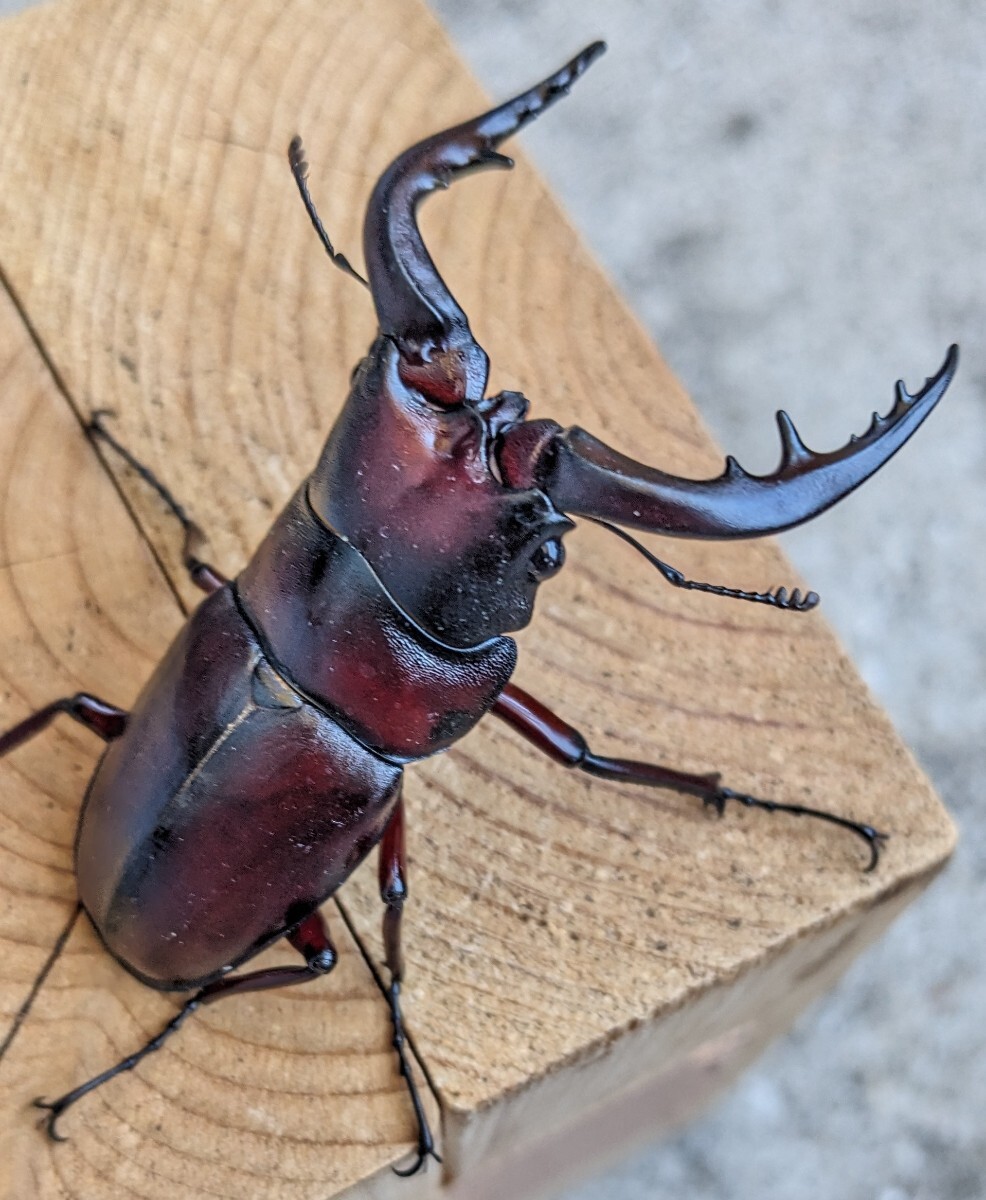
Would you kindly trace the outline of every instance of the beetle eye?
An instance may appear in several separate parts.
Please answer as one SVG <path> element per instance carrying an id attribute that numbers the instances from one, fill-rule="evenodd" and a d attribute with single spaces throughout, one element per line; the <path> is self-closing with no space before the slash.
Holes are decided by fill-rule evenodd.
<path id="1" fill-rule="evenodd" d="M 534 581 L 539 583 L 555 575 L 563 566 L 565 559 L 564 547 L 560 538 L 551 538 L 540 545 L 531 558 L 529 569 L 529 575 Z"/>

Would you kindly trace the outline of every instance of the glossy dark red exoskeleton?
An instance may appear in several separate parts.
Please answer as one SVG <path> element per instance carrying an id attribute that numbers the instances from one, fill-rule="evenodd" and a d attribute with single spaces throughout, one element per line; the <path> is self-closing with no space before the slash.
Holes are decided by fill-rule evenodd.
<path id="1" fill-rule="evenodd" d="M 333 248 L 310 201 L 300 140 L 290 146 L 290 163 L 310 216 L 333 262 L 370 288 L 380 332 L 354 374 L 350 394 L 311 474 L 303 481 L 242 573 L 230 582 L 200 559 L 201 534 L 166 489 L 117 443 L 97 415 L 91 432 L 121 453 L 167 502 L 186 529 L 185 562 L 208 597 L 191 617 L 129 714 L 86 694 L 53 703 L 0 738 L 0 754 L 9 751 L 65 712 L 109 743 L 86 794 L 75 848 L 80 900 L 107 948 L 129 971 L 154 988 L 197 991 L 160 1035 L 135 1055 L 53 1102 L 40 1101 L 52 1137 L 57 1117 L 79 1097 L 152 1051 L 198 1006 L 238 992 L 304 982 L 332 970 L 336 955 L 319 909 L 378 842 L 394 1042 L 419 1122 L 417 1169 L 435 1150 L 405 1051 L 400 1009 L 400 921 L 406 890 L 401 782 L 405 765 L 446 749 L 491 711 L 558 762 L 599 776 L 689 792 L 722 811 L 727 801 L 820 817 L 864 837 L 874 866 L 882 834 L 848 818 L 735 793 L 708 776 L 595 755 L 574 729 L 511 683 L 516 645 L 507 635 L 529 623 L 538 587 L 562 568 L 564 536 L 577 516 L 598 521 L 637 546 L 624 527 L 680 537 L 727 539 L 768 535 L 812 518 L 858 487 L 910 437 L 944 393 L 957 366 L 954 346 L 939 373 L 913 398 L 899 384 L 894 408 L 839 450 L 818 455 L 804 447 L 786 414 L 778 414 L 783 456 L 774 474 L 753 477 L 730 458 L 719 477 L 696 482 L 641 465 L 582 430 L 528 417 L 528 401 L 517 392 L 485 396 L 489 361 L 423 245 L 415 219 L 419 201 L 470 169 L 512 165 L 496 148 L 563 94 L 605 48 L 596 42 L 546 81 L 486 114 L 415 144 L 388 166 L 369 199 L 364 236 L 366 281 Z M 814 607 L 815 593 L 749 593 L 690 581 L 638 545 L 671 584 L 801 610 Z M 271 942 L 284 937 L 305 957 L 304 965 L 230 974 Z"/>

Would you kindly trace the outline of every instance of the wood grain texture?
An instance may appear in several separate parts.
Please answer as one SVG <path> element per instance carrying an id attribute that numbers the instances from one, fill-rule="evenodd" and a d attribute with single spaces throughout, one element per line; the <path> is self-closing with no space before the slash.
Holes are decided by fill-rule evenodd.
<path id="1" fill-rule="evenodd" d="M 111 459 L 135 526 L 84 441 L 74 411 L 113 408 L 118 435 L 164 479 L 209 533 L 215 565 L 234 573 L 312 461 L 375 327 L 367 296 L 322 256 L 287 173 L 285 149 L 293 132 L 304 135 L 316 201 L 337 245 L 357 261 L 363 205 L 380 168 L 416 137 L 481 110 L 484 100 L 418 3 L 365 3 L 92 0 L 42 9 L 4 23 L 0 54 L 0 265 L 66 387 L 58 395 L 9 305 L 4 327 L 5 458 L 4 721 L 81 685 L 126 704 L 181 618 L 173 595 L 196 602 L 177 563 L 175 529 L 152 494 Z M 533 626 L 522 635 L 518 682 L 582 728 L 597 751 L 722 772 L 730 786 L 871 819 L 894 835 L 879 873 L 864 876 L 862 846 L 821 825 L 730 811 L 719 823 L 689 800 L 600 783 L 554 768 L 489 719 L 461 748 L 411 771 L 408 794 L 412 872 L 407 934 L 409 1024 L 443 1102 L 448 1169 L 465 1177 L 496 1156 L 502 1161 L 662 1073 L 672 1053 L 686 1055 L 767 1013 L 750 1047 L 776 1032 L 890 914 L 950 853 L 953 828 L 819 616 L 796 617 L 669 591 L 628 548 L 586 527 L 570 538 L 568 569 L 543 589 Z M 153 1028 L 168 1005 L 102 957 L 80 923 L 2 1062 L 9 1195 L 389 1195 L 385 1165 L 400 1152 L 408 1120 L 386 1047 L 386 1015 L 354 948 L 332 979 L 305 992 L 218 1005 L 166 1055 L 78 1106 L 73 1143 L 51 1154 L 22 1110 L 24 1096 L 69 1085 Z M 520 154 L 517 171 L 458 184 L 422 211 L 427 243 L 494 362 L 491 386 L 523 389 L 540 415 L 580 424 L 637 456 L 688 476 L 714 474 L 722 462 L 683 393 Z M 0 997 L 9 1023 L 73 908 L 69 858 L 75 812 L 95 752 L 82 732 L 58 729 L 5 763 L 4 926 L 11 951 Z M 724 546 L 677 543 L 666 552 L 687 574 L 749 588 L 798 583 L 772 543 Z M 376 954 L 380 912 L 371 871 L 364 869 L 342 895 L 362 943 Z M 588 105 L 614 63 L 602 62 L 565 103 Z M 398 1191 L 411 1200 L 438 1187 L 435 1171 Z M 575 48 L 547 48 L 546 72 Z M 26 592 L 38 559 L 54 568 Z M 791 982 L 814 961 L 809 987 Z M 503 95 L 531 80 L 503 80 Z"/>
<path id="2" fill-rule="evenodd" d="M 179 612 L 127 514 L 96 462 L 67 403 L 58 396 L 7 295 L 0 295 L 0 386 L 3 392 L 2 453 L 3 505 L 0 539 L 0 610 L 3 614 L 2 723 L 9 726 L 56 697 L 87 688 L 128 704 L 181 620 Z M 0 940 L 5 967 L 0 995 L 1 1042 L 76 906 L 71 852 L 81 793 L 98 757 L 102 743 L 69 721 L 60 721 L 46 734 L 0 762 L 2 796 Z"/>

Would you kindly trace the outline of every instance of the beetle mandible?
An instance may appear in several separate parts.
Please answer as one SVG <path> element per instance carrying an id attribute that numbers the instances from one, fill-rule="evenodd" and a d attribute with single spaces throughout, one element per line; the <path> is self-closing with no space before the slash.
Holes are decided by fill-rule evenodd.
<path id="1" fill-rule="evenodd" d="M 914 397 L 899 382 L 893 409 L 836 452 L 816 453 L 805 448 L 786 413 L 777 414 L 783 454 L 775 473 L 751 476 L 732 457 L 714 480 L 682 479 L 631 460 L 582 429 L 528 417 L 528 400 L 515 391 L 485 396 L 489 361 L 425 248 L 415 219 L 419 201 L 471 169 L 513 165 L 497 147 L 563 95 L 606 47 L 596 42 L 540 84 L 475 119 L 424 139 L 391 162 L 371 192 L 364 225 L 365 280 L 331 244 L 311 200 L 301 141 L 290 143 L 289 162 L 309 215 L 333 263 L 369 288 L 380 332 L 354 373 L 349 396 L 316 463 L 241 574 L 230 582 L 201 558 L 203 535 L 163 485 L 118 443 L 97 413 L 90 428 L 156 489 L 185 529 L 184 563 L 207 597 L 189 620 L 129 713 L 85 693 L 53 702 L 0 737 L 3 755 L 66 713 L 108 742 L 84 801 L 75 848 L 79 898 L 107 948 L 130 972 L 153 988 L 196 991 L 159 1035 L 127 1059 L 54 1101 L 37 1100 L 53 1139 L 58 1117 L 79 1098 L 159 1047 L 197 1007 L 237 993 L 309 981 L 331 971 L 337 957 L 320 908 L 378 842 L 394 1045 L 418 1123 L 417 1156 L 406 1175 L 438 1156 L 406 1053 L 400 1008 L 402 911 L 407 892 L 401 788 L 404 766 L 448 748 L 491 712 L 555 761 L 595 776 L 690 793 L 721 812 L 728 803 L 823 818 L 864 838 L 874 868 L 883 835 L 870 826 L 835 814 L 733 792 L 716 776 L 596 755 L 576 730 L 510 681 L 518 652 L 509 634 L 529 624 L 537 589 L 564 565 L 563 538 L 578 517 L 598 522 L 639 549 L 672 585 L 801 612 L 819 598 L 782 589 L 757 594 L 690 580 L 637 543 L 625 528 L 681 537 L 727 539 L 769 535 L 813 518 L 852 491 L 885 463 L 928 416 L 955 375 L 957 350 Z M 305 965 L 230 973 L 280 937 L 300 951 Z M 231 865 L 221 889 L 212 885 L 215 859 Z"/>

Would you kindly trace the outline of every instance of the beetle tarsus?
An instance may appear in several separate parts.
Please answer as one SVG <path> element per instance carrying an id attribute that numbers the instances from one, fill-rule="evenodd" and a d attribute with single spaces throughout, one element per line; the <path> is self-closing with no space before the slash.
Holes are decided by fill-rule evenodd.
<path id="1" fill-rule="evenodd" d="M 85 430 L 93 440 L 101 439 L 117 453 L 139 477 L 153 489 L 180 523 L 184 533 L 182 561 L 194 584 L 208 594 L 221 589 L 228 581 L 221 573 L 199 557 L 201 551 L 207 540 L 201 527 L 189 517 L 184 507 L 150 469 L 142 463 L 108 430 L 103 422 L 104 416 L 115 416 L 114 411 L 107 409 L 94 410 Z"/>
<path id="2" fill-rule="evenodd" d="M 429 1157 L 438 1163 L 442 1164 L 442 1159 L 435 1150 L 430 1131 L 426 1126 L 425 1131 L 427 1135 L 425 1139 L 419 1142 L 416 1152 L 416 1160 L 410 1167 L 402 1169 L 396 1166 L 392 1168 L 394 1174 L 402 1178 L 408 1178 L 425 1168 Z"/>
<path id="3" fill-rule="evenodd" d="M 115 437 L 105 425 L 104 418 L 108 416 L 112 417 L 116 415 L 114 411 L 109 409 L 98 409 L 93 412 L 85 430 L 92 440 L 100 439 L 113 449 L 141 479 L 149 485 L 160 497 L 186 530 L 190 527 L 197 528 L 188 516 L 184 508 L 177 500 L 168 488 Z"/>
<path id="4" fill-rule="evenodd" d="M 756 808 L 772 813 L 781 812 L 796 816 L 807 816 L 828 822 L 855 834 L 865 841 L 870 853 L 870 860 L 863 873 L 871 873 L 878 865 L 881 849 L 891 835 L 877 830 L 871 825 L 822 810 L 802 805 L 781 803 L 756 797 L 721 786 L 703 800 L 706 805 L 714 808 L 719 816 L 723 815 L 727 802 L 733 801 L 750 808 Z"/>
<path id="5" fill-rule="evenodd" d="M 411 1177 L 424 1167 L 429 1157 L 441 1164 L 442 1160 L 435 1148 L 434 1139 L 408 1057 L 400 1001 L 400 979 L 393 979 L 388 992 L 393 1032 L 392 1045 L 398 1057 L 400 1074 L 404 1079 L 409 1093 L 418 1127 L 417 1158 L 408 1169 L 392 1168 L 395 1174 L 402 1177 Z"/>
<path id="6" fill-rule="evenodd" d="M 32 1102 L 34 1107 L 44 1110 L 48 1110 L 48 1114 L 39 1121 L 39 1127 L 44 1129 L 50 1139 L 56 1142 L 65 1142 L 69 1140 L 67 1136 L 60 1133 L 56 1127 L 56 1123 L 61 1113 L 68 1106 L 59 1101 L 49 1102 L 40 1097 Z"/>
<path id="7" fill-rule="evenodd" d="M 159 1049 L 166 1039 L 179 1028 L 188 1014 L 198 1007 L 199 1000 L 197 996 L 190 999 L 161 1032 L 135 1053 L 55 1100 L 50 1102 L 39 1098 L 33 1102 L 36 1107 L 48 1110 L 51 1115 L 41 1121 L 53 1141 L 63 1142 L 69 1140 L 57 1131 L 55 1124 L 61 1114 L 84 1096 L 123 1072 L 131 1070 L 147 1055 Z"/>

